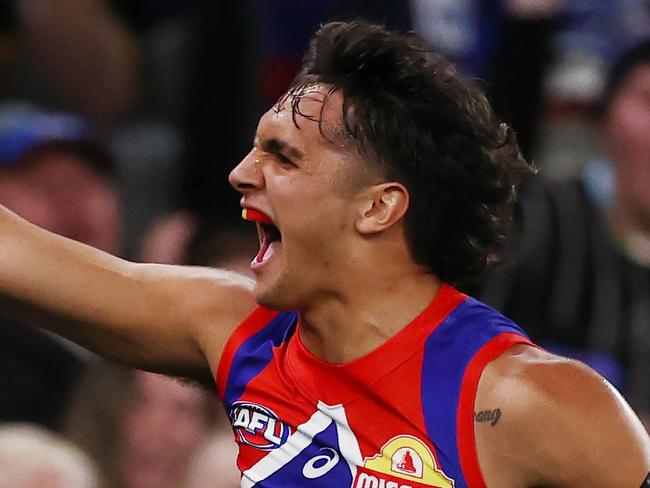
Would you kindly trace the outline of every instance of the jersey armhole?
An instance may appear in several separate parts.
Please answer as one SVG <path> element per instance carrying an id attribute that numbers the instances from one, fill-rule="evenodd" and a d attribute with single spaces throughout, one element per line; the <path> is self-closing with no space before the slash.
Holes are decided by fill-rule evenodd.
<path id="1" fill-rule="evenodd" d="M 224 401 L 225 391 L 233 359 L 237 351 L 244 342 L 268 325 L 271 320 L 277 316 L 278 312 L 270 310 L 259 305 L 248 317 L 237 326 L 227 341 L 218 364 L 216 379 L 217 391 L 222 401 Z"/>
<path id="2" fill-rule="evenodd" d="M 487 488 L 480 469 L 476 447 L 474 427 L 474 417 L 475 399 L 481 374 L 488 364 L 513 346 L 520 344 L 530 345 L 536 347 L 531 341 L 524 336 L 514 333 L 503 333 L 496 336 L 484 345 L 476 354 L 466 368 L 462 381 L 457 414 L 457 438 L 459 455 L 462 472 L 469 488 Z"/>

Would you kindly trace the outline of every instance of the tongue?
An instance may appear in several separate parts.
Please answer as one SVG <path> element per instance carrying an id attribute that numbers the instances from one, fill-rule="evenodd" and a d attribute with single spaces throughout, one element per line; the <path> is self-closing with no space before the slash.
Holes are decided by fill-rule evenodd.
<path id="1" fill-rule="evenodd" d="M 273 241 L 269 243 L 268 240 L 265 239 L 261 246 L 259 251 L 255 259 L 256 262 L 262 262 L 267 260 L 271 258 L 275 252 L 279 244 L 279 241 Z"/>

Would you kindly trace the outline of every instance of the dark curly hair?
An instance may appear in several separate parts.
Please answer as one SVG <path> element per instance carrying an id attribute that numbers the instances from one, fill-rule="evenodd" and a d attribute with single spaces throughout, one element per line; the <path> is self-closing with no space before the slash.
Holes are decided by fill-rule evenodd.
<path id="1" fill-rule="evenodd" d="M 278 106 L 290 99 L 295 123 L 300 111 L 301 95 L 314 83 L 331 85 L 330 95 L 339 89 L 343 96 L 343 131 L 366 160 L 379 164 L 386 178 L 395 179 L 406 186 L 410 195 L 410 206 L 405 217 L 406 236 L 414 261 L 425 266 L 444 281 L 460 285 L 479 275 L 496 255 L 511 219 L 516 183 L 531 170 L 520 154 L 514 135 L 507 125 L 499 122 L 482 91 L 456 73 L 449 61 L 431 50 L 415 35 L 392 32 L 381 26 L 360 21 L 327 23 L 313 37 L 299 73 Z"/>

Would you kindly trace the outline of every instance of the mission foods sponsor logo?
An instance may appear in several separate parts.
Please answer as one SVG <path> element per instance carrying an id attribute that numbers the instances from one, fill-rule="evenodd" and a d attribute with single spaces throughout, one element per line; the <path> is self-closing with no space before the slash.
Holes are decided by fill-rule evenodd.
<path id="1" fill-rule="evenodd" d="M 435 458 L 428 447 L 420 440 L 411 436 L 397 436 L 388 441 L 382 448 L 380 454 L 365 460 L 363 467 L 358 468 L 353 487 L 357 488 L 454 488 L 454 480 L 448 477 L 444 473 L 437 465 Z"/>
<path id="2" fill-rule="evenodd" d="M 250 402 L 234 402 L 230 409 L 229 416 L 232 426 L 241 442 L 259 449 L 266 450 L 272 450 L 278 448 L 286 442 L 291 432 L 289 427 L 281 421 L 275 413 L 262 405 Z"/>

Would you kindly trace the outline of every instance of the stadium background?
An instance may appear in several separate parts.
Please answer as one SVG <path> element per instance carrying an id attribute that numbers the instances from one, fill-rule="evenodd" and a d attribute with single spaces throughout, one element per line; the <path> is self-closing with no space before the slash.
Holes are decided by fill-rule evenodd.
<path id="1" fill-rule="evenodd" d="M 156 262 L 229 266 L 245 271 L 257 241 L 251 229 L 240 221 L 237 195 L 227 185 L 227 173 L 248 150 L 258 116 L 279 97 L 293 77 L 311 32 L 325 20 L 362 17 L 402 30 L 414 30 L 458 63 L 458 68 L 485 88 L 501 116 L 515 128 L 525 155 L 540 171 L 540 179 L 527 187 L 520 207 L 521 221 L 505 266 L 491 273 L 483 283 L 467 284 L 467 289 L 510 314 L 547 347 L 588 362 L 619 387 L 646 421 L 650 412 L 650 298 L 650 237 L 632 250 L 623 245 L 600 246 L 610 237 L 598 210 L 613 207 L 615 176 L 603 144 L 603 119 L 595 116 L 611 64 L 630 47 L 650 37 L 650 2 L 644 0 L 259 0 L 182 2 L 175 0 L 12 0 L 0 2 L 0 202 L 41 226 L 128 258 Z M 57 463 L 65 474 L 82 480 L 60 486 L 103 486 L 107 488 L 201 488 L 217 475 L 224 487 L 237 486 L 230 432 L 211 394 L 164 378 L 111 365 L 72 344 L 2 318 L 0 330 L 0 486 L 19 487 L 16 476 L 40 464 Z M 646 89 L 645 116 L 650 121 L 650 88 Z M 39 487 L 58 488 L 54 477 Z M 648 157 L 639 177 L 650 173 Z M 640 137 L 650 139 L 649 121 Z"/>

